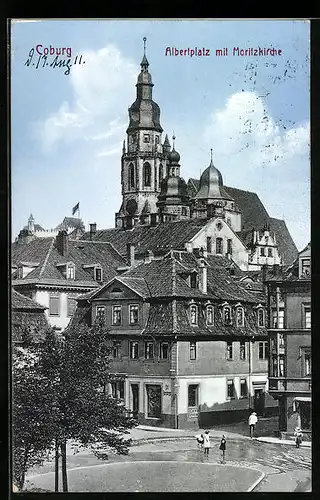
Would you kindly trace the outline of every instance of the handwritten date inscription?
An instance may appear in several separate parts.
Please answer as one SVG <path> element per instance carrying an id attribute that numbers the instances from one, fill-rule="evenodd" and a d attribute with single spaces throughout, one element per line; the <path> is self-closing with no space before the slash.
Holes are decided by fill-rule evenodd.
<path id="1" fill-rule="evenodd" d="M 71 61 L 71 58 L 62 58 L 57 55 L 55 57 L 51 58 L 46 55 L 33 56 L 35 51 L 33 47 L 29 52 L 28 58 L 24 65 L 27 66 L 34 66 L 35 69 L 47 67 L 52 68 L 66 68 L 64 72 L 65 75 L 69 75 L 71 70 L 72 66 L 78 64 L 78 65 L 85 64 L 85 62 L 82 58 L 82 55 L 75 57 L 73 61 Z"/>

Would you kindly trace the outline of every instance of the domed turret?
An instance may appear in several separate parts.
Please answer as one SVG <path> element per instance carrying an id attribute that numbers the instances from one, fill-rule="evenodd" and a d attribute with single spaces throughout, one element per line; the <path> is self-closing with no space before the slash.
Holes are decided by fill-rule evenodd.
<path id="1" fill-rule="evenodd" d="M 162 180 L 161 187 L 161 191 L 158 198 L 158 205 L 160 206 L 164 204 L 182 204 L 188 203 L 189 199 L 187 185 L 184 179 L 178 176 L 167 176 Z"/>
<path id="2" fill-rule="evenodd" d="M 171 163 L 179 163 L 180 159 L 180 155 L 173 147 L 172 151 L 169 152 L 168 157 L 168 161 Z"/>
<path id="3" fill-rule="evenodd" d="M 212 200 L 219 199 L 228 200 L 232 200 L 232 197 L 228 195 L 223 186 L 223 181 L 222 176 L 219 170 L 213 165 L 212 157 L 211 155 L 211 161 L 209 166 L 205 169 L 200 178 L 199 190 L 195 196 L 195 199 L 200 200 Z M 212 155 L 212 149 L 210 154 Z"/>

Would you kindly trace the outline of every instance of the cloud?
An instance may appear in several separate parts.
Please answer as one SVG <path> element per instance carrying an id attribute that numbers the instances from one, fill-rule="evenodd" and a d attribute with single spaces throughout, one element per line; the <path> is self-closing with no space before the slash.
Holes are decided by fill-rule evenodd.
<path id="1" fill-rule="evenodd" d="M 291 128 L 285 128 L 276 122 L 272 116 L 263 97 L 254 92 L 237 92 L 228 98 L 223 108 L 215 111 L 210 116 L 204 130 L 204 142 L 214 149 L 214 163 L 222 173 L 225 184 L 256 192 L 264 203 L 268 212 L 271 216 L 285 219 L 296 243 L 301 249 L 306 243 L 305 234 L 309 232 L 310 222 L 307 217 L 309 209 L 310 173 L 310 123 L 307 121 Z"/>
<path id="2" fill-rule="evenodd" d="M 97 51 L 87 51 L 82 53 L 82 59 L 85 63 L 81 65 L 77 64 L 72 66 L 70 74 L 70 82 L 72 93 L 72 102 L 63 102 L 58 110 L 52 113 L 42 121 L 35 124 L 35 133 L 40 139 L 43 151 L 48 153 L 60 143 L 74 141 L 84 137 L 88 140 L 96 141 L 106 139 L 117 134 L 123 133 L 124 123 L 124 114 L 126 107 L 122 105 L 134 99 L 133 91 L 138 71 L 136 66 L 128 59 L 123 56 L 116 46 L 111 44 Z M 106 130 L 106 121 L 109 122 Z"/>

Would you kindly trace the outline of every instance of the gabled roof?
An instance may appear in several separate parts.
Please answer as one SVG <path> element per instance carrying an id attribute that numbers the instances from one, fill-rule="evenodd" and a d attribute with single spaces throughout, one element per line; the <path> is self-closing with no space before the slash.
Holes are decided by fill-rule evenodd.
<path id="1" fill-rule="evenodd" d="M 131 230 L 127 230 L 115 228 L 97 231 L 94 237 L 94 241 L 102 241 L 109 242 L 119 251 L 121 255 L 125 256 L 127 251 L 127 244 L 134 244 L 136 252 L 145 252 L 150 249 L 154 254 L 166 252 L 172 248 L 183 250 L 185 243 L 198 233 L 203 226 L 208 222 L 206 219 L 188 219 L 186 220 L 165 222 L 161 223 L 156 226 L 136 226 Z M 85 233 L 80 240 L 89 238 L 89 233 Z"/>
<path id="2" fill-rule="evenodd" d="M 103 282 L 106 282 L 113 278 L 117 273 L 116 269 L 120 266 L 126 264 L 125 259 L 114 249 L 112 245 L 106 242 L 97 241 L 76 240 L 68 239 L 68 252 L 67 256 L 62 256 L 57 249 L 55 243 L 55 238 L 36 238 L 27 243 L 20 243 L 16 242 L 12 244 L 12 264 L 18 265 L 20 262 L 31 260 L 39 262 L 38 266 L 22 279 L 16 280 L 16 273 L 12 274 L 13 283 L 19 284 L 23 283 L 45 283 L 67 285 L 71 284 L 96 287 L 97 283 L 94 279 L 92 268 L 84 268 L 83 265 L 92 265 L 98 262 L 101 266 L 103 271 Z M 62 269 L 61 265 L 67 262 L 72 262 L 75 266 L 75 280 L 66 279 L 62 273 Z"/>
<path id="3" fill-rule="evenodd" d="M 58 230 L 63 229 L 67 227 L 70 228 L 80 228 L 84 230 L 85 228 L 83 221 L 79 218 L 69 217 L 64 217 L 63 221 L 54 229 Z"/>
<path id="4" fill-rule="evenodd" d="M 11 298 L 11 306 L 13 310 L 26 310 L 44 312 L 47 307 L 41 305 L 34 301 L 34 300 L 19 293 L 15 290 L 13 288 Z"/>
<path id="5" fill-rule="evenodd" d="M 261 230 L 267 222 L 270 226 L 271 232 L 275 232 L 280 255 L 282 256 L 284 264 L 291 264 L 297 256 L 298 251 L 285 223 L 285 221 L 270 217 L 264 206 L 256 193 L 231 187 L 224 186 L 225 191 L 234 199 L 236 206 L 241 211 L 241 232 L 237 233 L 245 244 L 246 246 L 250 243 L 251 229 Z M 194 197 L 199 187 L 199 179 L 190 178 L 188 182 L 188 188 L 191 197 Z"/>

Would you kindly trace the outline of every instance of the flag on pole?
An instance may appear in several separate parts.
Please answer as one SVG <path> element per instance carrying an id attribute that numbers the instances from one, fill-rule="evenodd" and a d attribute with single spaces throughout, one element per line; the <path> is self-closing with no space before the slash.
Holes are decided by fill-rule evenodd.
<path id="1" fill-rule="evenodd" d="M 79 202 L 73 207 L 72 211 L 72 215 L 74 215 L 78 210 L 79 212 Z"/>

